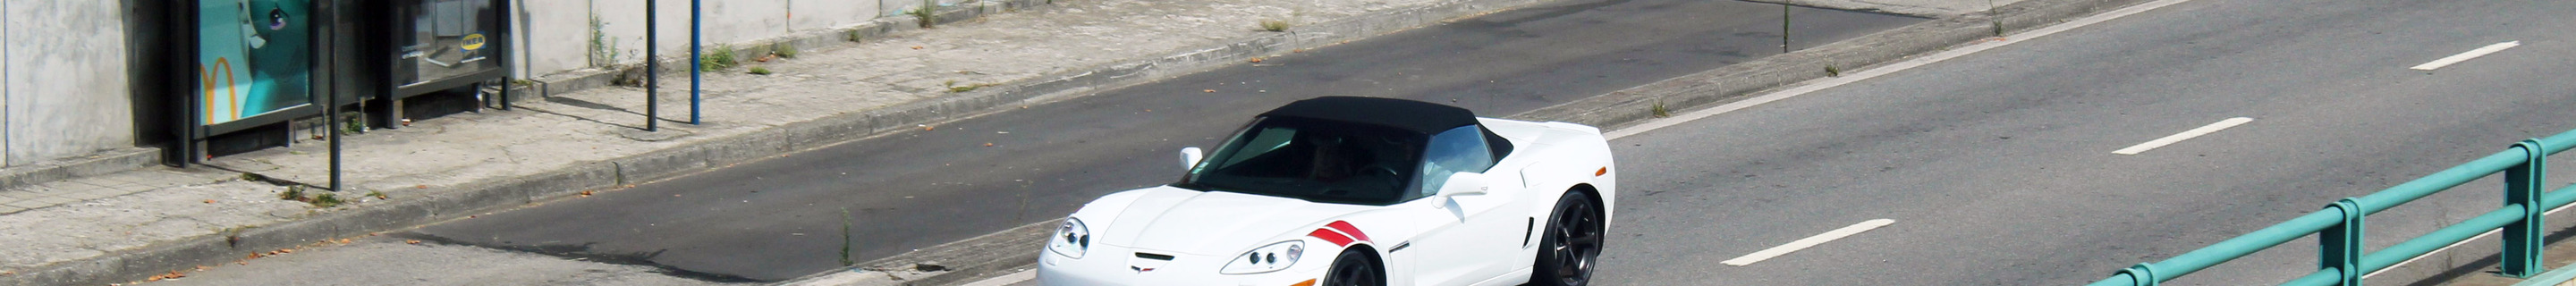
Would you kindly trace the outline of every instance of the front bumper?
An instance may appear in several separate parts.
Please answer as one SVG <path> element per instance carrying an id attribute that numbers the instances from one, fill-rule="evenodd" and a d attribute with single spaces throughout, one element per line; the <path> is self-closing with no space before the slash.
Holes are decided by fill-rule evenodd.
<path id="1" fill-rule="evenodd" d="M 1088 249 L 1084 257 L 1079 260 L 1041 249 L 1037 275 L 1041 285 L 1196 285 L 1291 286 L 1321 278 L 1327 267 L 1320 265 L 1332 262 L 1331 257 L 1306 256 L 1299 264 L 1282 271 L 1255 274 L 1235 275 L 1220 274 L 1219 270 L 1232 257 L 1219 257 L 1173 254 L 1176 258 L 1149 271 L 1141 271 L 1137 263 L 1134 249 L 1103 244 L 1095 244 Z M 1168 253 L 1172 252 L 1150 251 L 1154 253 Z"/>

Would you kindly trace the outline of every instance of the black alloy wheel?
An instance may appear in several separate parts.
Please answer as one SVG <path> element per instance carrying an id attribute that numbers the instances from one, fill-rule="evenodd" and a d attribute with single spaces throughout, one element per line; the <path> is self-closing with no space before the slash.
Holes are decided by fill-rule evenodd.
<path id="1" fill-rule="evenodd" d="M 1333 263 L 1324 280 L 1323 286 L 1385 286 L 1385 276 L 1380 267 L 1361 249 L 1351 249 L 1342 252 Z"/>
<path id="2" fill-rule="evenodd" d="M 1559 200 L 1545 229 L 1543 248 L 1538 249 L 1536 263 L 1531 279 L 1532 285 L 1564 286 L 1588 285 L 1602 245 L 1604 226 L 1601 215 L 1588 194 L 1578 191 L 1568 191 Z"/>

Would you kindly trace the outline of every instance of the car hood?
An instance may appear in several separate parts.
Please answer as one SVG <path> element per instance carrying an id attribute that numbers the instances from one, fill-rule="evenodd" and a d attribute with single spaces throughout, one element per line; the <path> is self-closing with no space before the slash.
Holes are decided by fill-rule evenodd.
<path id="1" fill-rule="evenodd" d="M 1310 231 L 1334 218 L 1369 209 L 1367 206 L 1319 203 L 1287 198 L 1216 191 L 1198 191 L 1164 186 L 1133 191 L 1137 197 L 1123 208 L 1105 231 L 1095 235 L 1102 243 L 1143 250 L 1166 251 L 1205 256 L 1231 256 L 1255 247 L 1275 242 L 1292 231 Z"/>

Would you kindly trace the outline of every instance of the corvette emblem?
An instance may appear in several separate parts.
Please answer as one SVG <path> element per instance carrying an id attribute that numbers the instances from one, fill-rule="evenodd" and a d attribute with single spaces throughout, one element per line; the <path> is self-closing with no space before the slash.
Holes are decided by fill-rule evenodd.
<path id="1" fill-rule="evenodd" d="M 1149 272 L 1155 270 L 1155 268 L 1144 268 L 1133 266 L 1131 266 L 1131 270 L 1132 269 L 1139 273 L 1145 272 Z"/>

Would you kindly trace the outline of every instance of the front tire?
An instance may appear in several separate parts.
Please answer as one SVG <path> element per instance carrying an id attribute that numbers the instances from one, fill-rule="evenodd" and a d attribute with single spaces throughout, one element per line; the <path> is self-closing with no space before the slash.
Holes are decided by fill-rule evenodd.
<path id="1" fill-rule="evenodd" d="M 1561 196 L 1550 217 L 1532 269 L 1531 285 L 1554 286 L 1580 286 L 1588 284 L 1601 249 L 1604 227 L 1600 212 L 1587 193 L 1570 190 Z"/>
<path id="2" fill-rule="evenodd" d="M 1384 286 L 1386 279 L 1381 267 L 1362 249 L 1354 248 L 1340 253 L 1325 276 L 1323 286 Z"/>

